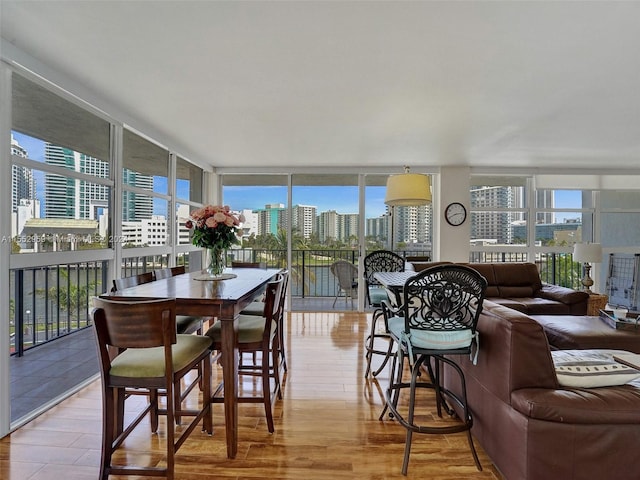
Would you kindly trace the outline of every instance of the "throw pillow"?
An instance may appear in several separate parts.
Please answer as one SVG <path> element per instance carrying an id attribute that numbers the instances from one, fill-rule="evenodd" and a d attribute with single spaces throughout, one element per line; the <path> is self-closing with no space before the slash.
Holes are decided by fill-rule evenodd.
<path id="1" fill-rule="evenodd" d="M 551 352 L 559 384 L 566 387 L 579 388 L 590 388 L 621 385 L 625 384 L 640 377 L 640 371 L 617 362 L 613 358 L 613 354 L 623 354 L 628 352 L 617 350 L 608 350 L 593 349 L 589 350 L 560 350 Z"/>

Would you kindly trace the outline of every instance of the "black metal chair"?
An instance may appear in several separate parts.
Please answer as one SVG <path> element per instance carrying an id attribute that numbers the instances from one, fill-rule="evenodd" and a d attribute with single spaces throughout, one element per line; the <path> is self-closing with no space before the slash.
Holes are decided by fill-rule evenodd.
<path id="1" fill-rule="evenodd" d="M 463 372 L 452 357 L 458 355 L 478 355 L 476 325 L 482 308 L 487 282 L 476 270 L 462 265 L 439 265 L 420 272 L 406 282 L 403 289 L 403 304 L 395 311 L 390 308 L 387 302 L 383 302 L 383 308 L 391 336 L 397 344 L 397 351 L 391 363 L 389 385 L 385 394 L 386 404 L 380 416 L 381 421 L 386 411 L 407 429 L 402 474 L 407 474 L 413 433 L 446 434 L 466 431 L 469 445 L 477 468 L 482 470 L 471 436 L 473 421 L 467 400 L 465 379 Z M 443 407 L 449 415 L 458 414 L 461 421 L 451 424 L 416 424 L 415 408 L 417 388 L 434 389 L 437 413 L 441 418 Z M 457 374 L 461 387 L 461 394 L 456 394 L 442 385 L 442 370 L 446 364 L 448 374 Z M 408 359 L 410 370 L 410 381 L 403 381 L 404 359 Z M 407 389 L 409 394 L 408 406 L 399 402 L 400 392 Z M 420 378 L 425 368 L 430 378 L 426 380 Z"/>
<path id="2" fill-rule="evenodd" d="M 383 334 L 378 332 L 378 320 L 382 319 L 385 320 L 382 309 L 382 301 L 388 299 L 388 295 L 386 289 L 374 278 L 374 274 L 378 272 L 392 272 L 405 270 L 405 260 L 400 256 L 391 251 L 385 250 L 379 250 L 370 253 L 365 257 L 363 262 L 364 270 L 364 276 L 366 287 L 366 299 L 369 306 L 374 308 L 369 335 L 365 338 L 366 358 L 366 365 L 365 377 L 368 376 L 371 370 L 371 363 L 373 354 L 384 355 L 383 361 L 379 368 L 371 374 L 374 376 L 378 375 L 383 369 L 387 363 L 393 348 L 393 342 L 389 335 L 387 326 L 385 321 L 384 330 Z M 383 339 L 388 342 L 387 349 L 381 350 L 375 348 L 375 339 Z"/>

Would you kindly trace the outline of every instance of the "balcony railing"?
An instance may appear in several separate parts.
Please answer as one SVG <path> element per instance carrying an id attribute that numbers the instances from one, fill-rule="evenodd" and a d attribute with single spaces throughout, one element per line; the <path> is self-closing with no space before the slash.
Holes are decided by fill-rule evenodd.
<path id="1" fill-rule="evenodd" d="M 55 265 L 11 271 L 11 302 L 10 315 L 11 353 L 20 357 L 26 350 L 81 329 L 90 325 L 91 297 L 107 292 L 111 286 L 107 284 L 107 262 L 81 262 L 83 263 Z M 356 264 L 358 259 L 357 250 L 293 250 L 290 282 L 293 298 L 333 297 L 338 291 L 337 281 L 330 271 L 331 264 L 338 260 L 345 260 Z M 582 275 L 580 263 L 573 262 L 571 254 L 559 253 L 540 253 L 535 258 L 543 282 L 579 289 Z M 235 249 L 229 252 L 228 260 L 260 262 L 267 267 L 286 267 L 286 250 L 269 250 Z M 151 256 L 126 259 L 122 267 L 125 275 L 131 275 L 168 265 L 167 256 Z M 470 260 L 474 262 L 506 262 L 529 261 L 526 254 L 503 252 L 473 252 Z M 430 257 L 430 251 L 398 251 L 403 256 Z"/>
<path id="2" fill-rule="evenodd" d="M 11 289 L 10 306 L 10 349 L 13 355 L 22 356 L 25 350 L 87 327 L 91 324 L 90 320 L 91 298 L 104 292 L 107 275 L 107 262 L 100 261 L 46 266 L 32 268 L 12 270 L 10 276 Z"/>

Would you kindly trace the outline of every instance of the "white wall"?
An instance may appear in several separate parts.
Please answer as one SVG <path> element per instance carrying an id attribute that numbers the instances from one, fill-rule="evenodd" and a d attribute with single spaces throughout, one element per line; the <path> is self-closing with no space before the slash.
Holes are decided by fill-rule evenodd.
<path id="1" fill-rule="evenodd" d="M 470 207 L 469 180 L 471 172 L 469 167 L 442 167 L 440 175 L 435 177 L 438 184 L 434 191 L 440 193 L 439 198 L 433 198 L 434 224 L 433 228 L 434 244 L 434 260 L 444 260 L 458 262 L 468 262 L 470 249 L 470 218 L 469 213 Z M 467 211 L 467 219 L 462 225 L 455 227 L 451 226 L 444 220 L 443 213 L 447 205 L 453 202 L 463 203 Z"/>

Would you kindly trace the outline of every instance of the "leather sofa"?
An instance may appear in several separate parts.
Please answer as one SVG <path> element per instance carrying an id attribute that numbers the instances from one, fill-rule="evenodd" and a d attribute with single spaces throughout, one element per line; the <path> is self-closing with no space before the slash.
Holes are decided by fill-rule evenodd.
<path id="1" fill-rule="evenodd" d="M 490 301 L 524 313 L 535 315 L 586 315 L 588 307 L 588 293 L 564 287 L 542 283 L 537 267 L 534 263 L 520 262 L 518 263 L 469 263 L 465 264 L 475 269 L 486 278 L 488 285 L 485 298 Z M 448 262 L 435 262 L 413 261 L 411 264 L 416 272 L 432 266 Z"/>
<path id="2" fill-rule="evenodd" d="M 547 338 L 540 324 L 522 313 L 486 300 L 477 327 L 480 334 L 480 349 L 476 366 L 464 355 L 455 358 L 463 370 L 466 378 L 468 399 L 474 419 L 472 433 L 506 480 L 588 480 L 599 479 L 636 480 L 640 475 L 640 380 L 621 386 L 593 388 L 568 388 L 559 386 Z M 445 373 L 445 385 L 459 393 L 461 387 L 453 381 L 458 376 Z"/>

